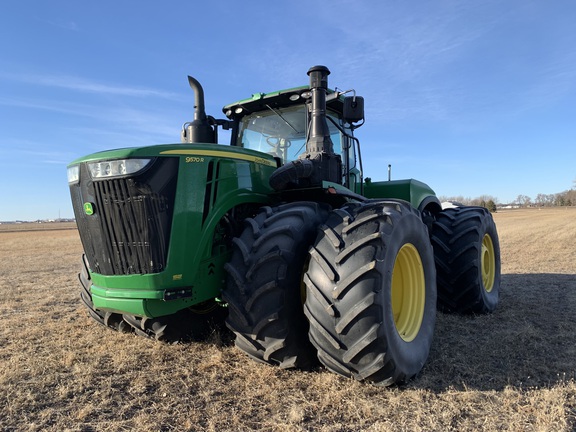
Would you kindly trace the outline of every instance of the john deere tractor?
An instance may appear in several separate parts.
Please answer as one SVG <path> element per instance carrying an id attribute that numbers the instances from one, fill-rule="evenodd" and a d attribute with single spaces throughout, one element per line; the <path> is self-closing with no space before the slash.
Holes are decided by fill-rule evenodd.
<path id="1" fill-rule="evenodd" d="M 175 341 L 206 328 L 206 324 L 221 317 L 235 336 L 235 345 L 253 359 L 284 368 L 305 368 L 320 362 L 328 369 L 344 376 L 385 386 L 406 381 L 420 372 L 429 354 L 437 310 L 473 314 L 493 312 L 498 302 L 500 279 L 500 253 L 498 236 L 491 214 L 484 208 L 462 206 L 444 209 L 430 187 L 415 179 L 375 181 L 363 177 L 359 142 L 353 132 L 364 123 L 364 100 L 353 91 L 335 91 L 328 88 L 328 68 L 316 65 L 308 71 L 310 85 L 269 93 L 259 93 L 224 107 L 225 120 L 206 115 L 202 86 L 192 77 L 187 78 L 195 94 L 194 119 L 183 126 L 180 143 L 105 151 L 77 159 L 68 166 L 68 178 L 76 220 L 84 250 L 80 275 L 81 297 L 91 316 L 99 323 L 121 332 L 131 332 L 160 340 Z M 217 145 L 219 128 L 230 131 L 230 145 Z"/>

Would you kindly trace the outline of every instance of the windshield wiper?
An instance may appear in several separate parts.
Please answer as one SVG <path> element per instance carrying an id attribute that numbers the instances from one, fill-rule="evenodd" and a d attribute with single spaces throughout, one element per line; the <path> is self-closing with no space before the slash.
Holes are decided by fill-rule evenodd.
<path id="1" fill-rule="evenodd" d="M 296 128 L 291 125 L 282 115 L 280 112 L 271 107 L 267 104 L 266 103 L 266 107 L 269 109 L 283 120 L 292 130 L 298 134 L 299 132 Z"/>

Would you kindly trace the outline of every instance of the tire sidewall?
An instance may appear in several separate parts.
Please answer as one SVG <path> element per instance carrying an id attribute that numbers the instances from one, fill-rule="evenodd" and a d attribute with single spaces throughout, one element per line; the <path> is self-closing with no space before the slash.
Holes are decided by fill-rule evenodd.
<path id="1" fill-rule="evenodd" d="M 309 258 L 307 252 L 314 240 L 318 228 L 328 217 L 330 206 L 302 200 L 273 207 L 266 207 L 248 223 L 238 239 L 243 246 L 235 248 L 230 261 L 226 266 L 229 275 L 223 297 L 229 304 L 235 304 L 235 313 L 227 315 L 226 326 L 236 334 L 236 345 L 253 359 L 285 368 L 299 367 L 308 368 L 317 363 L 316 353 L 308 338 L 308 322 L 304 314 L 302 298 L 302 280 Z M 232 276 L 237 269 L 240 280 Z"/>
<path id="2" fill-rule="evenodd" d="M 407 379 L 417 374 L 422 368 L 428 357 L 433 337 L 436 317 L 436 277 L 433 251 L 428 239 L 428 232 L 426 227 L 418 216 L 413 213 L 405 217 L 401 218 L 388 238 L 383 259 L 377 262 L 384 277 L 379 295 L 383 313 L 384 325 L 380 327 L 381 335 L 388 343 L 387 357 L 392 359 L 399 370 L 396 373 L 398 381 L 404 381 L 400 375 L 404 375 Z M 417 335 L 414 340 L 407 342 L 400 337 L 396 327 L 392 305 L 392 273 L 398 253 L 403 246 L 408 243 L 413 245 L 417 250 L 421 259 L 425 282 L 425 302 L 422 323 Z"/>
<path id="3" fill-rule="evenodd" d="M 492 312 L 497 306 L 499 299 L 499 291 L 501 276 L 501 262 L 499 241 L 495 224 L 490 214 L 485 211 L 482 219 L 482 223 L 480 229 L 480 235 L 478 240 L 479 244 L 479 260 L 478 283 L 481 288 L 481 296 L 484 302 L 485 308 Z M 482 277 L 482 245 L 483 239 L 486 234 L 490 236 L 493 246 L 493 250 L 495 262 L 495 276 L 492 290 L 489 293 L 485 288 Z"/>
<path id="4" fill-rule="evenodd" d="M 437 272 L 438 276 L 438 309 L 442 311 L 469 314 L 483 314 L 493 312 L 498 305 L 501 276 L 501 267 L 500 246 L 495 223 L 491 214 L 486 208 L 475 206 L 464 206 L 445 209 L 436 215 L 436 221 L 433 226 L 431 240 L 434 246 Z M 483 240 L 485 235 L 489 236 L 492 242 L 494 259 L 494 282 L 492 290 L 488 292 L 485 288 L 483 280 L 482 255 Z"/>

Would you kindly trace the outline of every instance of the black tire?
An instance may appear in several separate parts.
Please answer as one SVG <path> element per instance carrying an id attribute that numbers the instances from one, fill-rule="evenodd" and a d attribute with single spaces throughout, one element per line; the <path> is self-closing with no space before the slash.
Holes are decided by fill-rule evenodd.
<path id="1" fill-rule="evenodd" d="M 124 321 L 122 315 L 117 313 L 100 311 L 94 308 L 90 289 L 92 285 L 87 259 L 83 253 L 82 258 L 81 270 L 78 276 L 81 286 L 80 295 L 81 299 L 87 309 L 91 317 L 100 324 L 114 330 L 126 333 L 133 331 L 130 325 Z"/>
<path id="2" fill-rule="evenodd" d="M 229 276 L 222 297 L 228 304 L 229 313 L 226 322 L 228 328 L 234 332 L 236 346 L 254 359 L 283 368 L 306 368 L 317 362 L 314 350 L 307 337 L 308 324 L 303 312 L 303 291 L 302 278 L 308 257 L 307 250 L 315 239 L 317 227 L 327 218 L 329 209 L 322 204 L 307 202 L 297 202 L 274 207 L 264 207 L 256 217 L 245 219 L 246 226 L 240 237 L 235 238 L 231 260 L 224 266 Z"/>
<path id="3" fill-rule="evenodd" d="M 482 207 L 465 207 L 448 208 L 437 214 L 431 235 L 437 271 L 438 301 L 438 309 L 445 312 L 484 314 L 493 312 L 497 306 L 499 298 L 501 272 L 499 239 L 494 221 L 489 211 Z"/>
<path id="4" fill-rule="evenodd" d="M 310 264 L 304 279 L 307 286 L 305 313 L 310 322 L 310 339 L 317 349 L 320 361 L 331 371 L 361 381 L 365 380 L 381 386 L 404 383 L 419 372 L 427 359 L 432 341 L 436 315 L 436 289 L 434 259 L 427 229 L 418 212 L 405 202 L 383 201 L 354 205 L 350 204 L 332 212 L 325 225 L 320 228 L 316 244 L 310 251 Z"/>

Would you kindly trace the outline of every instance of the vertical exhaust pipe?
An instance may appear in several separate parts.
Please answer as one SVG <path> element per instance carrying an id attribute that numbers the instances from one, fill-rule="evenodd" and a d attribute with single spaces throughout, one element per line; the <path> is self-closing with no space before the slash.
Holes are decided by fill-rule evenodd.
<path id="1" fill-rule="evenodd" d="M 184 143 L 216 143 L 216 137 L 215 132 L 209 121 L 205 111 L 204 94 L 202 86 L 195 78 L 188 76 L 188 81 L 190 86 L 194 92 L 195 97 L 194 114 L 194 121 L 185 123 L 183 126 L 181 134 L 181 141 Z"/>

